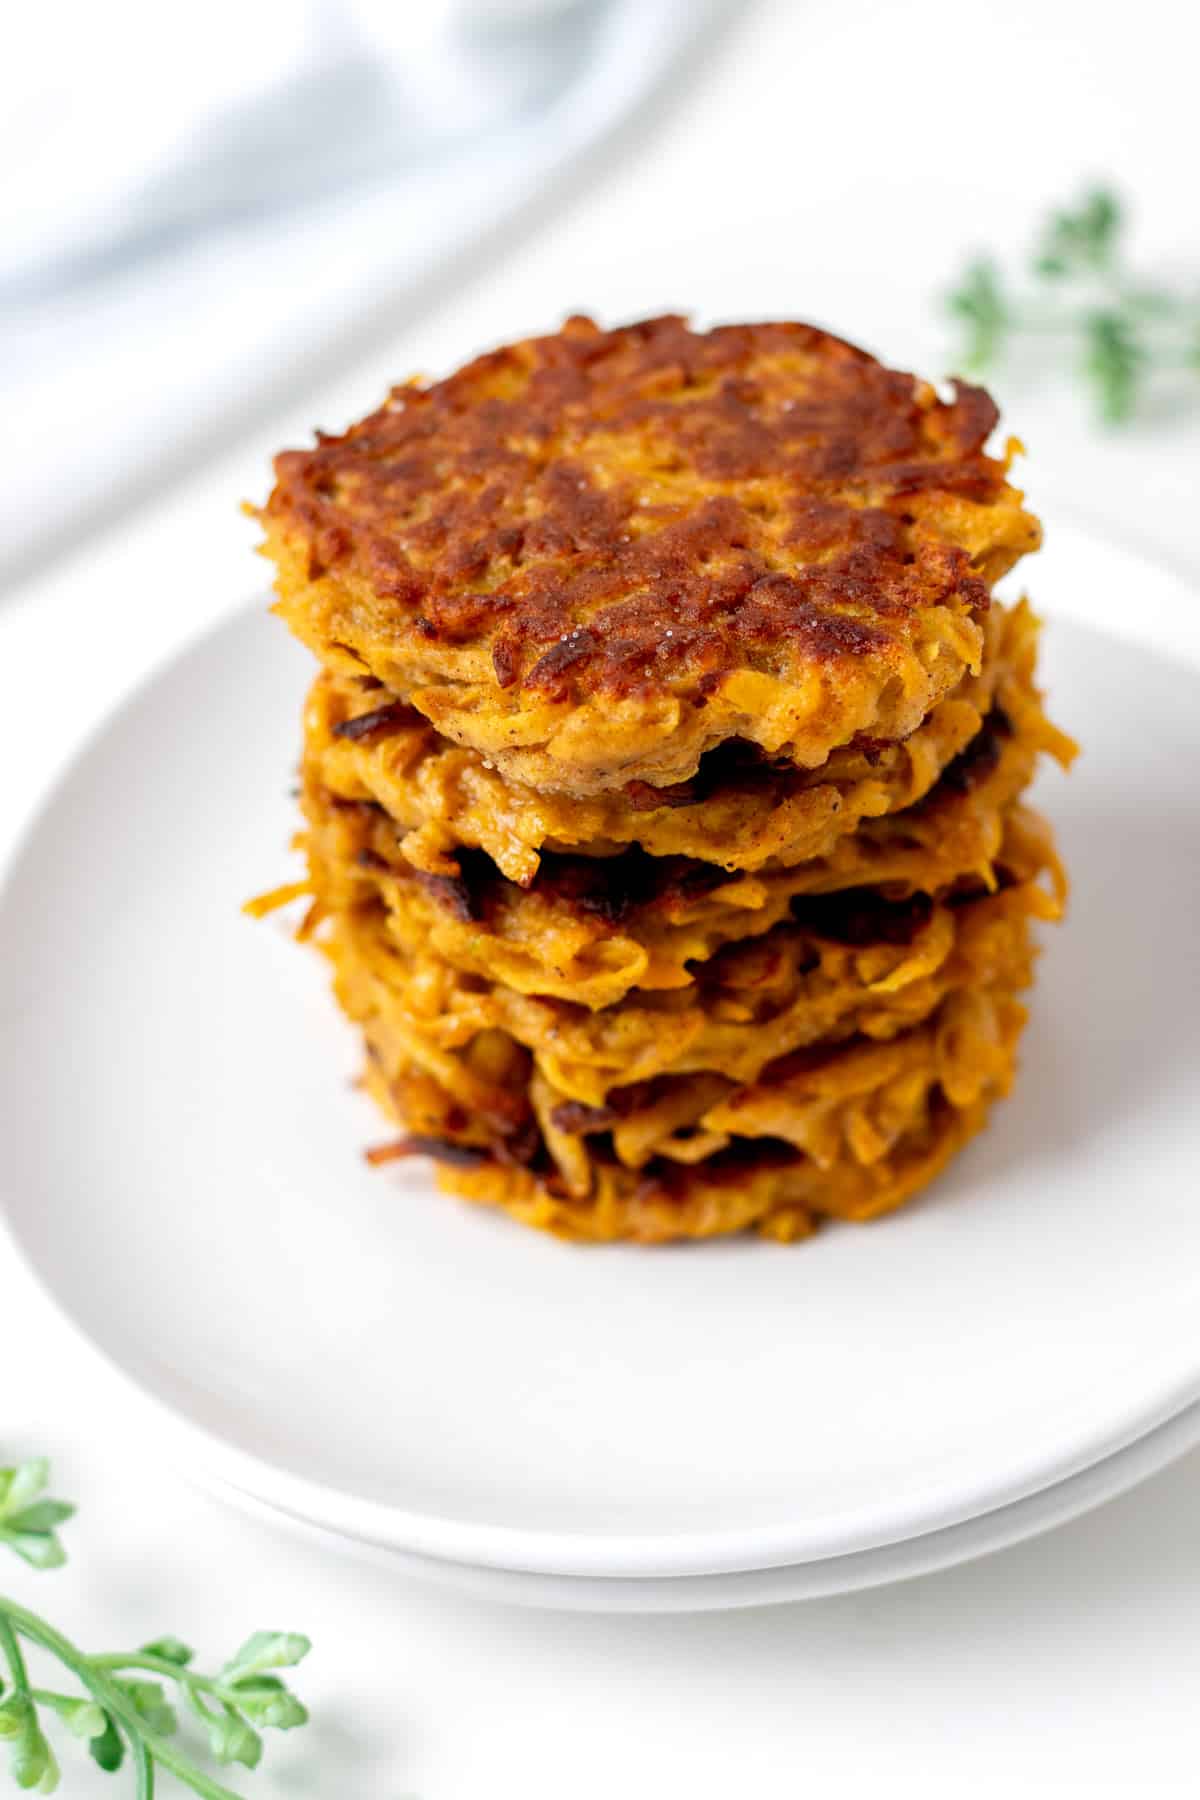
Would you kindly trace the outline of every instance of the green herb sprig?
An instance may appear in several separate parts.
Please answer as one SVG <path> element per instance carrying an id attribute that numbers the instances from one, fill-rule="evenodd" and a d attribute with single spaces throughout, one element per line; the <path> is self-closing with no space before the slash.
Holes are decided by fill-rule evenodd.
<path id="1" fill-rule="evenodd" d="M 154 1800 L 156 1770 L 167 1770 L 204 1800 L 239 1800 L 237 1795 L 212 1777 L 174 1740 L 179 1720 L 169 1692 L 193 1714 L 206 1735 L 210 1754 L 217 1763 L 256 1767 L 263 1752 L 262 1729 L 286 1730 L 305 1724 L 309 1714 L 276 1671 L 296 1666 L 311 1649 L 307 1637 L 283 1632 L 257 1632 L 212 1676 L 193 1668 L 194 1650 L 175 1637 L 162 1637 L 129 1652 L 86 1653 L 42 1617 L 0 1595 L 0 1653 L 8 1680 L 0 1679 L 0 1740 L 6 1740 L 17 1787 L 42 1794 L 52 1793 L 60 1781 L 57 1759 L 42 1722 L 53 1720 L 85 1743 L 97 1765 L 115 1773 L 128 1757 L 135 1774 L 137 1800 Z M 57 1530 L 75 1511 L 68 1503 L 46 1497 L 50 1469 L 44 1458 L 0 1470 L 0 1541 L 38 1571 L 60 1567 L 66 1558 Z M 75 1678 L 84 1693 L 71 1694 L 33 1684 L 26 1660 L 26 1645 L 48 1654 Z"/>
<path id="2" fill-rule="evenodd" d="M 1147 378 L 1156 371 L 1184 371 L 1200 377 L 1200 292 L 1184 296 L 1134 278 L 1123 254 L 1124 212 L 1114 191 L 1101 186 L 1087 193 L 1076 208 L 1056 211 L 1045 222 L 1029 259 L 1028 278 L 1022 286 L 988 257 L 977 258 L 967 266 L 957 287 L 946 296 L 947 309 L 962 329 L 962 364 L 966 374 L 981 374 L 995 367 L 1021 338 L 1039 338 L 1061 345 L 1091 390 L 1099 418 L 1112 425 L 1128 419 L 1135 410 Z"/>

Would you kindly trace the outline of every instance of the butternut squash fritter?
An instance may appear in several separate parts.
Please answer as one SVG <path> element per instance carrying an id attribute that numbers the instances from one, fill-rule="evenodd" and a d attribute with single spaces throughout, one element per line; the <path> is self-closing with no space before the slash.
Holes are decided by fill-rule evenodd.
<path id="1" fill-rule="evenodd" d="M 998 417 L 986 393 L 958 383 L 950 398 L 814 327 L 793 323 L 726 326 L 699 334 L 675 316 L 604 331 L 586 319 L 478 358 L 445 381 L 399 386 L 380 410 L 346 432 L 276 459 L 276 485 L 261 515 L 285 620 L 332 670 L 373 677 L 428 718 L 441 735 L 478 752 L 507 778 L 543 792 L 583 796 L 691 781 L 704 754 L 732 738 L 810 770 L 856 738 L 905 739 L 980 661 L 991 584 L 1040 541 L 1039 527 L 986 444 Z"/>
<path id="2" fill-rule="evenodd" d="M 415 1148 L 433 1151 L 442 1187 L 564 1237 L 595 1241 L 626 1239 L 649 1243 L 754 1229 L 785 1241 L 809 1234 L 822 1216 L 862 1222 L 894 1209 L 930 1182 L 954 1152 L 984 1125 L 991 1102 L 1009 1092 L 1026 1011 L 1011 992 L 1000 985 L 952 993 L 928 1022 L 884 1044 L 860 1042 L 800 1055 L 768 1070 L 759 1083 L 739 1090 L 712 1078 L 680 1083 L 599 1136 L 565 1132 L 552 1125 L 556 1104 L 536 1074 L 530 1084 L 535 1111 L 548 1123 L 553 1155 L 532 1135 L 519 1154 L 420 1139 Z M 367 1085 L 386 1110 L 397 1109 L 397 1091 L 372 1064 Z M 406 1154 L 411 1141 L 400 1140 L 391 1153 Z"/>
<path id="3" fill-rule="evenodd" d="M 1060 916 L 1061 874 L 1041 833 L 1013 831 L 1004 851 L 1004 885 L 992 894 L 981 891 L 887 902 L 874 893 L 799 906 L 796 918 L 758 939 L 729 946 L 698 971 L 694 987 L 660 994 L 637 994 L 600 1013 L 465 976 L 427 951 L 400 951 L 378 906 L 333 915 L 326 938 L 340 1004 L 366 1030 L 377 1065 L 387 1078 L 404 1081 L 414 1069 L 433 1077 L 466 1111 L 504 1120 L 503 1136 L 529 1116 L 508 1111 L 509 1059 L 501 1059 L 488 1086 L 489 1060 L 471 1061 L 472 1046 L 499 1033 L 528 1051 L 538 1074 L 581 1126 L 606 1120 L 613 1091 L 671 1076 L 717 1075 L 731 1082 L 753 1083 L 767 1065 L 800 1049 L 856 1037 L 887 1040 L 926 1020 L 951 992 L 995 984 L 1022 986 L 1030 965 L 1030 921 Z"/>
<path id="4" fill-rule="evenodd" d="M 686 989 L 695 981 L 695 969 L 728 943 L 761 936 L 789 917 L 797 897 L 883 887 L 891 896 L 936 892 L 967 876 L 991 885 L 1014 803 L 1029 781 L 1042 748 L 1069 752 L 1031 693 L 1015 721 L 996 710 L 919 806 L 865 821 L 827 856 L 787 868 L 738 875 L 685 859 L 651 858 L 636 850 L 608 858 L 543 856 L 538 875 L 528 890 L 506 880 L 481 853 L 459 858 L 465 873 L 454 879 L 415 872 L 401 854 L 394 825 L 377 806 L 330 796 L 308 768 L 303 791 L 311 891 L 322 911 L 380 900 L 398 946 L 426 948 L 461 971 L 531 994 L 555 997 L 596 1009 L 612 1006 L 633 990 Z"/>
<path id="5" fill-rule="evenodd" d="M 360 424 L 279 457 L 262 521 L 282 616 L 322 664 L 305 709 L 301 797 L 308 876 L 251 907 L 308 899 L 302 928 L 330 957 L 336 996 L 367 1046 L 365 1086 L 405 1135 L 368 1153 L 374 1162 L 427 1153 L 447 1188 L 569 1239 L 652 1243 L 752 1229 L 782 1241 L 807 1235 L 823 1217 L 866 1220 L 901 1204 L 930 1181 L 1010 1087 L 1040 922 L 1060 917 L 1067 888 L 1048 825 L 1021 802 L 1043 752 L 1067 766 L 1076 748 L 1046 717 L 1036 679 L 1038 624 L 1028 606 L 995 603 L 991 588 L 1041 537 L 1008 473 L 1019 444 L 988 453 L 997 413 L 986 393 L 958 382 L 944 393 L 809 325 L 773 322 L 696 332 L 672 315 L 605 331 L 586 318 L 482 356 L 441 382 L 410 381 Z"/>
<path id="6" fill-rule="evenodd" d="M 477 752 L 442 740 L 418 711 L 393 699 L 371 679 L 321 674 L 310 693 L 305 719 L 307 754 L 323 787 L 344 799 L 374 801 L 401 830 L 401 853 L 413 867 L 427 874 L 458 877 L 460 848 L 482 849 L 509 879 L 527 887 L 536 876 L 542 851 L 612 854 L 633 843 L 653 856 L 685 856 L 748 872 L 823 857 L 864 819 L 900 810 L 921 800 L 980 728 L 994 701 L 1013 712 L 1033 686 L 1038 623 L 1025 601 L 1010 609 L 995 604 L 986 616 L 983 665 L 978 676 L 967 675 L 908 738 L 892 745 L 863 740 L 834 751 L 818 772 L 769 761 L 751 746 L 728 744 L 705 756 L 694 780 L 665 790 L 642 783 L 587 799 L 540 793 L 506 779 Z"/>

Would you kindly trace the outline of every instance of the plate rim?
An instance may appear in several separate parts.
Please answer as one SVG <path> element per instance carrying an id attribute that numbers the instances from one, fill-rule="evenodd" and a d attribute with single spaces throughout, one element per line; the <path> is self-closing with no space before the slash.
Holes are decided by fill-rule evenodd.
<path id="1" fill-rule="evenodd" d="M 419 1579 L 507 1603 L 541 1609 L 631 1615 L 715 1612 L 824 1599 L 942 1573 L 1019 1545 L 1074 1521 L 1168 1469 L 1200 1445 L 1200 1401 L 1196 1401 L 1113 1453 L 1056 1484 L 979 1515 L 918 1536 L 840 1556 L 768 1568 L 678 1576 L 615 1577 L 560 1576 L 453 1562 L 335 1532 L 227 1484 L 208 1484 L 208 1489 L 248 1515 L 325 1547 L 338 1548 Z"/>

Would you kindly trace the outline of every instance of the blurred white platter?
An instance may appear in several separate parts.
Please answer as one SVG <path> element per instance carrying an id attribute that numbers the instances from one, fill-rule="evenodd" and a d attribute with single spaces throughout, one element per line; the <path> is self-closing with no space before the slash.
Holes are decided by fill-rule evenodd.
<path id="1" fill-rule="evenodd" d="M 0 1078 L 8 1109 L 2 1193 L 12 1236 L 62 1311 L 153 1410 L 163 1436 L 208 1476 L 299 1519 L 422 1558 L 568 1579 L 714 1576 L 849 1557 L 950 1528 L 1048 1489 L 1147 1435 L 1200 1397 L 1200 1039 L 1198 615 L 1194 596 L 1157 568 L 1077 532 L 1060 532 L 1037 575 L 1053 714 L 1086 745 L 1070 780 L 1049 776 L 1041 800 L 1057 820 L 1076 889 L 1071 919 L 1048 941 L 1017 1093 L 923 1202 L 868 1229 L 832 1229 L 791 1250 L 747 1240 L 667 1251 L 570 1248 L 438 1195 L 419 1168 L 366 1169 L 358 1153 L 382 1128 L 350 1083 L 357 1054 L 329 999 L 320 959 L 293 946 L 282 920 L 255 925 L 238 914 L 241 898 L 284 877 L 305 660 L 258 602 L 151 679 L 83 748 L 15 856 L 0 914 Z M 1124 641 L 1072 621 L 1067 610 L 1111 623 Z"/>
<path id="2" fill-rule="evenodd" d="M 711 1612 L 792 1603 L 918 1578 L 999 1551 L 1062 1525 L 1144 1481 L 1200 1443 L 1200 1406 L 1198 1402 L 1100 1462 L 1021 1500 L 953 1526 L 871 1550 L 785 1566 L 703 1576 L 620 1578 L 554 1576 L 436 1559 L 338 1536 L 228 1487 L 221 1491 L 235 1506 L 328 1552 L 332 1549 L 417 1578 L 487 1599 L 542 1609 L 625 1614 Z"/>

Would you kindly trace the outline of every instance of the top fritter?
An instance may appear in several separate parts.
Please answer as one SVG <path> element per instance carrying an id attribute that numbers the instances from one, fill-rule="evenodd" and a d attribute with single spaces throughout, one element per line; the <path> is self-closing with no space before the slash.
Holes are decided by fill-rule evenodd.
<path id="1" fill-rule="evenodd" d="M 706 751 L 730 737 L 750 740 L 768 754 L 814 768 L 851 739 L 893 740 L 907 735 L 978 660 L 990 585 L 1040 540 L 1039 526 L 984 446 L 998 415 L 984 391 L 956 384 L 953 400 L 820 330 L 798 323 L 729 326 L 698 334 L 675 316 L 606 331 L 574 317 L 558 333 L 485 354 L 441 383 L 399 387 L 380 410 L 344 434 L 277 458 L 277 484 L 262 515 L 285 619 L 330 667 L 369 674 L 512 777 L 534 787 L 586 795 L 640 781 L 663 785 L 689 779 Z"/>

